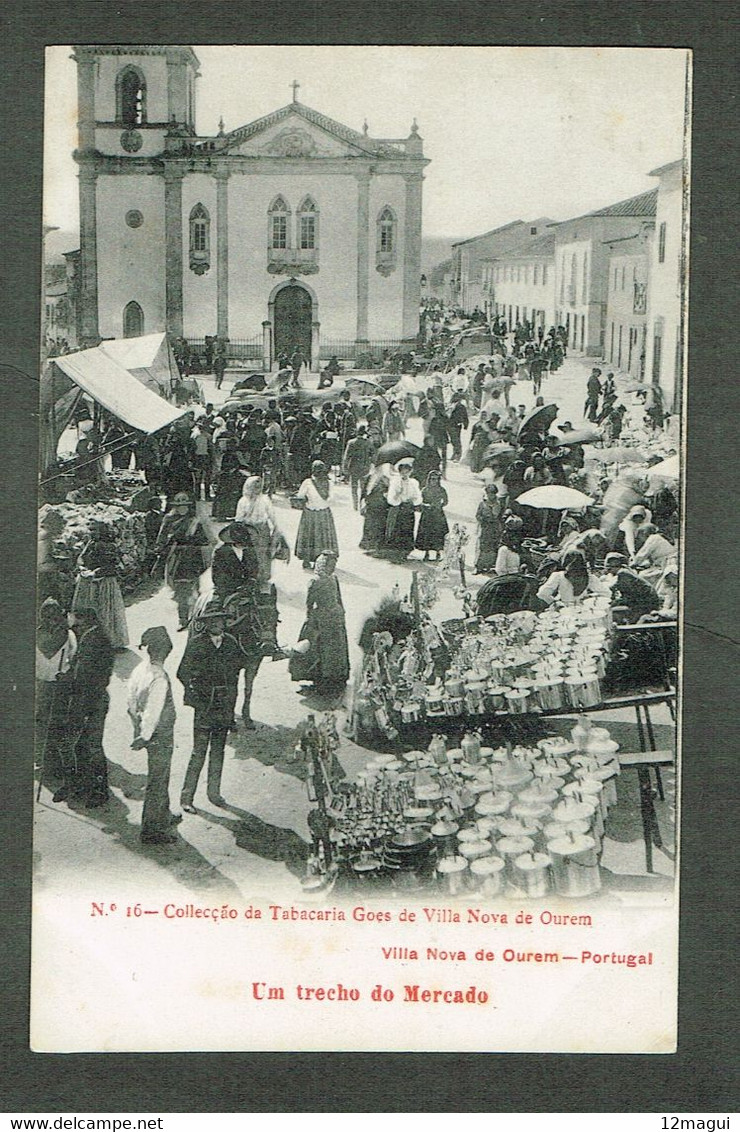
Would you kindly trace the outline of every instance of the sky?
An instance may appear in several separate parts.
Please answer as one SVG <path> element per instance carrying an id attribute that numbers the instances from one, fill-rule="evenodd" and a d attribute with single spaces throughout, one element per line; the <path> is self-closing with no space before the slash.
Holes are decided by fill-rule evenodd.
<path id="1" fill-rule="evenodd" d="M 415 117 L 430 163 L 424 175 L 423 236 L 464 238 L 515 220 L 547 216 L 560 221 L 654 188 L 650 170 L 682 156 L 686 51 L 666 48 L 406 47 L 350 47 L 322 46 L 230 47 L 193 45 L 201 64 L 197 90 L 196 127 L 200 135 L 216 134 L 221 115 L 228 132 L 292 101 L 291 80 L 300 82 L 299 101 L 359 131 L 367 119 L 371 137 L 405 138 Z M 47 48 L 44 222 L 75 234 L 78 228 L 76 170 L 71 154 L 76 144 L 76 69 L 69 46 Z"/>

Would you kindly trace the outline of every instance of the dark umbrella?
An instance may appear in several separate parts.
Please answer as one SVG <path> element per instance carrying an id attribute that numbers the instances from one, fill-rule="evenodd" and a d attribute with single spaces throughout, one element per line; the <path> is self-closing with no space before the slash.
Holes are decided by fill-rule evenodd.
<path id="1" fill-rule="evenodd" d="M 394 464 L 405 457 L 410 457 L 415 458 L 421 451 L 420 447 L 406 440 L 389 441 L 380 446 L 375 454 L 374 461 L 376 465 L 387 463 Z"/>
<path id="2" fill-rule="evenodd" d="M 558 415 L 559 409 L 557 405 L 553 403 L 541 406 L 534 409 L 522 419 L 518 432 L 519 439 L 527 432 L 532 430 L 544 432 L 548 430 Z"/>

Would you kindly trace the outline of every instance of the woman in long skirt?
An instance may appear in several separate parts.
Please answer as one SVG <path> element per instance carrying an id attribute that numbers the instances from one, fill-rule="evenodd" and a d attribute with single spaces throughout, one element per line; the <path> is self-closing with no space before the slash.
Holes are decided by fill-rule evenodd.
<path id="1" fill-rule="evenodd" d="M 247 472 L 242 467 L 236 452 L 227 451 L 222 455 L 220 469 L 216 478 L 215 493 L 212 508 L 212 519 L 233 521 L 241 497 Z"/>
<path id="2" fill-rule="evenodd" d="M 429 552 L 435 552 L 437 559 L 444 547 L 445 539 L 450 529 L 443 509 L 448 504 L 448 494 L 441 485 L 441 474 L 436 471 L 430 471 L 422 493 L 423 504 L 416 536 L 415 548 L 424 552 L 425 561 L 429 559 Z"/>
<path id="3" fill-rule="evenodd" d="M 414 461 L 410 457 L 399 460 L 395 466 L 395 474 L 391 476 L 387 496 L 389 507 L 386 528 L 387 555 L 391 560 L 400 562 L 406 559 L 414 547 L 415 512 L 421 509 L 423 501 L 420 487 L 417 480 L 410 478 Z"/>
<path id="4" fill-rule="evenodd" d="M 499 497 L 496 485 L 492 483 L 486 486 L 484 496 L 479 505 L 476 514 L 478 529 L 475 568 L 475 573 L 494 573 L 498 552 L 503 530 L 502 522 L 503 502 Z"/>
<path id="5" fill-rule="evenodd" d="M 385 548 L 386 527 L 389 508 L 387 498 L 387 493 L 390 481 L 388 475 L 380 469 L 375 469 L 364 486 L 361 505 L 364 515 L 364 522 L 360 548 L 370 555 L 382 554 Z"/>
<path id="6" fill-rule="evenodd" d="M 303 482 L 295 496 L 304 503 L 297 535 L 295 549 L 296 556 L 301 559 L 304 569 L 311 569 L 321 553 L 326 551 L 338 556 L 338 543 L 334 521 L 331 509 L 331 492 L 328 471 L 323 461 L 313 461 L 310 477 Z"/>
<path id="7" fill-rule="evenodd" d="M 249 526 L 253 544 L 259 564 L 258 581 L 262 584 L 270 583 L 272 560 L 277 556 L 289 561 L 290 553 L 286 540 L 278 528 L 274 507 L 269 497 L 263 492 L 263 479 L 259 476 L 252 476 L 244 481 L 242 496 L 237 504 L 236 513 L 237 521 L 245 523 Z"/>
<path id="8" fill-rule="evenodd" d="M 294 681 L 311 680 L 319 694 L 334 694 L 346 686 L 350 672 L 348 644 L 345 615 L 339 585 L 335 576 L 336 555 L 322 552 L 316 562 L 315 576 L 308 586 L 306 621 L 301 631 L 299 645 L 290 660 L 290 674 Z"/>
<path id="9" fill-rule="evenodd" d="M 473 473 L 480 473 L 484 465 L 483 457 L 486 450 L 493 441 L 493 434 L 489 426 L 487 412 L 482 411 L 471 432 L 471 438 L 468 455 L 469 465 Z"/>
<path id="10" fill-rule="evenodd" d="M 91 537 L 78 558 L 79 573 L 72 602 L 72 611 L 85 607 L 95 609 L 99 622 L 114 649 L 121 649 L 128 646 L 129 640 L 124 603 L 117 575 L 120 564 L 120 555 L 115 543 L 112 530 L 104 523 L 98 521 L 92 525 Z"/>

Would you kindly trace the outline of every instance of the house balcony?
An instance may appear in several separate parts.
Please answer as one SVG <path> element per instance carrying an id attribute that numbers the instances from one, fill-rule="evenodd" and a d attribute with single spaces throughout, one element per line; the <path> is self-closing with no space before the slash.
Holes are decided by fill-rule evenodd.
<path id="1" fill-rule="evenodd" d="M 297 276 L 314 274 L 319 271 L 319 260 L 318 249 L 276 248 L 269 247 L 267 269 L 270 274 Z"/>

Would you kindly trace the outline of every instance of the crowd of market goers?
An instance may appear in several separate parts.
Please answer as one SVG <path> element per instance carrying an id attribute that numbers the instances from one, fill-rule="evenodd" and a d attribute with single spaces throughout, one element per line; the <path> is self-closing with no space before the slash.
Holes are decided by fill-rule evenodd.
<path id="1" fill-rule="evenodd" d="M 555 428 L 539 391 L 544 378 L 561 364 L 567 348 L 563 329 L 517 325 L 511 334 L 499 318 L 491 326 L 493 353 L 475 367 L 410 360 L 415 393 L 401 381 L 397 395 L 358 397 L 347 390 L 305 408 L 297 398 L 263 396 L 264 406 L 187 412 L 161 435 L 140 437 L 132 454 L 152 493 L 147 525 L 151 569 L 160 568 L 177 605 L 180 628 L 191 632 L 177 675 L 194 714 L 193 749 L 180 796 L 183 811 L 192 813 L 200 773 L 208 757 L 207 794 L 213 805 L 224 805 L 220 786 L 226 737 L 234 726 L 240 672 L 245 674 L 242 726 L 251 730 L 250 697 L 262 658 L 288 659 L 291 678 L 329 697 L 340 695 L 350 676 L 345 614 L 335 568 L 341 549 L 331 506 L 344 490 L 364 519 L 360 548 L 367 554 L 400 563 L 409 557 L 440 557 L 448 537 L 447 462 L 466 462 L 483 484 L 476 516 L 475 573 L 498 577 L 535 576 L 537 602 L 577 602 L 585 593 L 608 589 L 628 620 L 676 617 L 678 502 L 673 487 L 637 474 L 594 482 L 585 469 L 584 447 L 570 421 Z M 108 801 L 107 765 L 102 743 L 115 650 L 129 645 L 124 605 L 116 577 L 116 548 L 102 524 L 95 529 L 78 562 L 79 575 L 71 603 L 54 586 L 53 569 L 42 573 L 37 652 L 38 704 L 37 732 L 43 749 L 41 774 L 55 801 L 72 800 L 93 808 Z M 151 626 L 139 641 L 147 659 L 135 670 L 128 689 L 135 748 L 148 750 L 148 779 L 141 840 L 161 844 L 175 840 L 168 791 L 175 712 L 169 677 L 163 665 L 173 645 L 165 626 Z M 273 561 L 292 557 L 271 499 L 281 491 L 302 514 L 292 551 L 312 575 L 308 584 L 305 622 L 295 649 L 279 649 L 274 633 L 277 595 L 271 576 Z M 594 369 L 585 389 L 584 418 L 602 428 L 606 446 L 619 436 L 625 411 L 616 394 L 614 376 Z M 575 512 L 535 509 L 517 502 L 524 491 L 549 484 L 588 489 L 596 504 Z M 510 396 L 523 376 L 531 381 L 537 404 L 530 414 Z M 123 443 L 112 451 L 113 466 L 130 467 L 132 447 Z M 405 440 L 411 415 L 421 418 L 423 446 Z M 92 443 L 81 465 L 87 476 L 100 474 Z M 658 406 L 647 406 L 645 425 L 658 430 L 664 422 Z M 41 531 L 41 561 L 50 562 L 42 544 L 54 542 L 52 528 Z M 213 588 L 203 595 L 201 578 L 210 565 Z M 214 551 L 212 520 L 223 525 Z M 255 616 L 238 616 L 242 598 Z M 438 324 L 431 341 L 446 341 Z M 303 362 L 292 368 L 298 386 Z"/>

